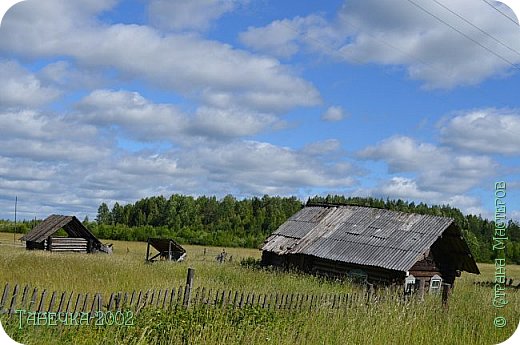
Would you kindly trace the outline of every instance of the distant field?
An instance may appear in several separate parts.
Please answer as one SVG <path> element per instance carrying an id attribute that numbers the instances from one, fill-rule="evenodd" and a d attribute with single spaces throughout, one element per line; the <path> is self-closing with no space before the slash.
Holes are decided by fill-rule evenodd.
<path id="1" fill-rule="evenodd" d="M 473 281 L 488 281 L 493 279 L 494 267 L 489 264 L 479 264 L 482 275 L 463 274 L 457 281 L 447 310 L 442 309 L 437 296 L 427 296 L 426 301 L 409 305 L 387 303 L 375 306 L 338 311 L 294 312 L 254 310 L 227 311 L 197 308 L 160 313 L 150 310 L 138 315 L 135 327 L 125 329 L 114 327 L 86 327 L 70 328 L 35 327 L 19 330 L 2 316 L 4 327 L 17 340 L 27 344 L 69 343 L 86 344 L 112 343 L 167 344 L 373 344 L 429 344 L 433 341 L 438 344 L 495 344 L 508 338 L 520 320 L 520 291 L 508 291 L 509 304 L 500 312 L 508 321 L 508 325 L 501 329 L 494 328 L 493 320 L 497 311 L 491 304 L 492 289 L 473 285 Z M 331 293 L 360 291 L 359 287 L 346 282 L 338 283 L 306 275 L 248 268 L 240 265 L 240 260 L 249 257 L 260 258 L 260 251 L 254 249 L 224 248 L 233 261 L 220 264 L 214 258 L 223 248 L 197 246 L 184 246 L 189 254 L 183 263 L 161 262 L 145 264 L 146 243 L 134 242 L 102 241 L 114 244 L 114 255 L 96 254 L 51 253 L 40 251 L 26 251 L 19 241 L 13 242 L 13 234 L 0 233 L 0 284 L 27 284 L 52 291 L 100 292 L 106 294 L 111 292 L 169 288 L 184 285 L 187 267 L 195 267 L 195 286 L 263 293 Z M 520 266 L 507 265 L 507 275 L 520 282 Z"/>

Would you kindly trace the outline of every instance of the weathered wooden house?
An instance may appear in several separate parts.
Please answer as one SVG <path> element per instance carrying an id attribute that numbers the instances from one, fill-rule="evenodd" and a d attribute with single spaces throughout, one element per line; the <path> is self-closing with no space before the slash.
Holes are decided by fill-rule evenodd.
<path id="1" fill-rule="evenodd" d="M 306 207 L 295 214 L 278 228 L 265 242 L 262 248 L 262 264 L 267 265 L 294 267 L 308 272 L 336 276 L 349 276 L 378 285 L 397 284 L 404 284 L 408 290 L 434 291 L 440 289 L 441 284 L 452 286 L 457 276 L 463 271 L 479 274 L 479 270 L 468 246 L 454 220 L 450 218 L 393 211 L 367 207 L 340 205 L 317 205 Z"/>
<path id="2" fill-rule="evenodd" d="M 32 229 L 32 230 L 20 239 L 26 242 L 26 249 L 30 250 L 35 249 L 46 250 L 54 252 L 69 252 L 90 253 L 99 251 L 109 253 L 111 252 L 111 248 L 102 244 L 75 216 L 51 215 Z M 61 229 L 69 236 L 57 236 L 57 232 Z"/>
<path id="3" fill-rule="evenodd" d="M 146 262 L 153 262 L 157 260 L 158 257 L 160 260 L 177 261 L 183 261 L 186 255 L 186 250 L 172 239 L 148 238 L 147 243 Z M 150 247 L 153 247 L 158 253 L 152 256 L 151 257 Z"/>

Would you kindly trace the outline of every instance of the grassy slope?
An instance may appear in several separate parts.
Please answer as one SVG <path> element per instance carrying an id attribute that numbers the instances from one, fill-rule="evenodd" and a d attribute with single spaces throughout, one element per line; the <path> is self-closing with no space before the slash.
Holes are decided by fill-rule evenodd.
<path id="1" fill-rule="evenodd" d="M 441 308 L 438 298 L 429 296 L 423 304 L 399 305 L 394 302 L 368 308 L 354 308 L 343 312 L 323 310 L 311 313 L 302 312 L 230 311 L 192 309 L 168 314 L 159 314 L 153 311 L 140 315 L 131 329 L 113 327 L 73 327 L 53 328 L 37 327 L 18 330 L 12 325 L 5 325 L 8 332 L 18 340 L 28 344 L 43 344 L 71 342 L 85 344 L 110 343 L 118 342 L 127 343 L 260 344 L 400 344 L 405 343 L 428 344 L 434 339 L 437 344 L 493 344 L 505 339 L 512 333 L 520 318 L 520 291 L 508 293 L 509 303 L 502 313 L 510 321 L 504 329 L 496 329 L 492 324 L 497 310 L 491 305 L 492 292 L 490 288 L 474 286 L 474 280 L 493 280 L 493 265 L 480 264 L 481 276 L 465 274 L 458 280 L 447 311 Z M 237 265 L 240 258 L 261 256 L 258 250 L 231 248 L 226 250 L 233 258 L 233 262 L 220 265 L 213 259 L 223 248 L 208 248 L 204 257 L 204 247 L 187 245 L 188 259 L 183 263 L 160 262 L 150 265 L 144 263 L 146 243 L 113 241 L 115 250 L 113 255 L 56 254 L 39 251 L 27 251 L 18 243 L 13 245 L 13 234 L 0 234 L 0 282 L 26 284 L 57 291 L 98 292 L 131 291 L 135 289 L 167 288 L 184 284 L 187 267 L 195 267 L 195 286 L 238 289 L 244 291 L 275 292 L 323 293 L 353 291 L 359 288 L 346 283 L 338 284 L 299 274 L 252 270 Z M 520 266 L 508 265 L 508 275 L 520 281 Z"/>

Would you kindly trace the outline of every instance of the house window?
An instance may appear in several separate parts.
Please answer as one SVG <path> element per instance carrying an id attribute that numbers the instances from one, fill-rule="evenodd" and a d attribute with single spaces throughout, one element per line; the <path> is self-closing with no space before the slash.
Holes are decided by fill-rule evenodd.
<path id="1" fill-rule="evenodd" d="M 439 292 L 441 288 L 442 280 L 441 276 L 435 275 L 431 278 L 430 283 L 430 292 Z"/>

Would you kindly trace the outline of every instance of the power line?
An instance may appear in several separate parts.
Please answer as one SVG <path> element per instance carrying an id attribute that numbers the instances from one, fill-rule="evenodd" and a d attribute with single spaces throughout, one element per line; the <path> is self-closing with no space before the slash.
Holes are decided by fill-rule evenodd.
<path id="1" fill-rule="evenodd" d="M 520 24 L 508 15 L 507 14 L 503 12 L 492 4 L 487 0 L 481 0 L 484 2 L 499 13 L 503 16 L 505 17 L 515 24 L 515 25 L 520 26 Z M 520 21 L 520 18 L 518 18 L 519 19 Z"/>
<path id="2" fill-rule="evenodd" d="M 515 69 L 520 69 L 520 68 L 510 61 L 479 42 L 469 36 L 455 27 L 431 12 L 426 9 L 412 0 L 406 0 L 410 3 L 423 11 L 436 19 L 461 35 L 467 39 L 471 41 L 487 51 L 498 58 L 510 65 Z"/>
<path id="3" fill-rule="evenodd" d="M 461 15 L 451 9 L 437 0 L 432 0 L 436 3 L 456 16 L 479 31 L 495 41 L 506 48 L 520 56 L 520 52 L 504 43 L 487 32 L 479 27 L 475 25 Z"/>

